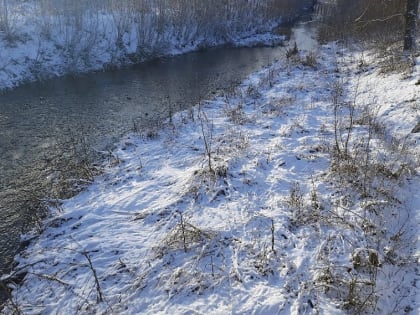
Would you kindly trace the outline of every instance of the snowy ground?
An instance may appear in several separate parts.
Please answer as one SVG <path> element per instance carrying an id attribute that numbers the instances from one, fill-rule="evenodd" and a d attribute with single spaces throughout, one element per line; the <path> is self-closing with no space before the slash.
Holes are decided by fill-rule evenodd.
<path id="1" fill-rule="evenodd" d="M 105 171 L 86 191 L 67 201 L 46 224 L 45 232 L 18 258 L 18 269 L 28 273 L 21 286 L 16 287 L 4 312 L 8 315 L 19 309 L 23 314 L 338 314 L 346 313 L 387 314 L 416 314 L 420 311 L 418 261 L 419 198 L 419 134 L 411 133 L 419 118 L 418 67 L 412 75 L 381 75 L 371 55 L 352 53 L 327 44 L 315 52 L 316 66 L 305 51 L 289 60 L 283 60 L 251 76 L 234 91 L 198 105 L 192 110 L 179 113 L 159 132 L 147 130 L 123 138 Z"/>

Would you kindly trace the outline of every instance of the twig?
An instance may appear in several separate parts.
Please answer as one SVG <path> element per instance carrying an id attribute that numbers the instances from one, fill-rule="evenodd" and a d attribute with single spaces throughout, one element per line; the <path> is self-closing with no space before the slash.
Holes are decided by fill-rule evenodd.
<path id="1" fill-rule="evenodd" d="M 93 274 L 95 281 L 96 289 L 98 294 L 97 298 L 97 302 L 98 304 L 102 302 L 103 302 L 103 296 L 100 285 L 96 270 L 93 266 L 91 259 L 88 253 L 89 252 L 84 251 L 80 253 L 88 260 L 89 266 Z"/>

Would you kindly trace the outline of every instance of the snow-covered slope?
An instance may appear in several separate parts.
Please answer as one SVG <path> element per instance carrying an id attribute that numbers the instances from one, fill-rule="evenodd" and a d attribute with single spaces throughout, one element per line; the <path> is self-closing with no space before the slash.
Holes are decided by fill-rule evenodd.
<path id="1" fill-rule="evenodd" d="M 133 10 L 129 2 L 114 3 L 88 2 L 82 1 L 62 3 L 31 1 L 4 2 L 0 6 L 1 14 L 9 13 L 8 31 L 4 30 L 4 17 L 0 15 L 0 90 L 15 87 L 27 82 L 46 79 L 59 76 L 95 71 L 101 71 L 136 63 L 157 57 L 175 55 L 210 47 L 227 44 L 241 46 L 278 44 L 284 40 L 284 36 L 272 34 L 272 30 L 281 22 L 279 17 L 263 19 L 260 13 L 251 14 L 246 10 L 247 17 L 231 17 L 232 21 L 220 16 L 217 24 L 198 20 L 195 16 L 200 9 L 192 6 L 182 9 L 176 25 L 174 21 L 176 13 L 170 13 L 170 8 L 150 9 L 158 4 L 164 6 L 166 2 L 152 1 L 144 2 L 138 5 L 144 7 L 145 12 Z M 243 2 L 245 8 L 252 8 L 258 5 L 258 1 Z M 230 15 L 223 10 L 223 14 Z M 7 2 L 9 7 L 5 10 Z"/>
<path id="2" fill-rule="evenodd" d="M 6 315 L 18 310 L 26 314 L 338 314 L 349 312 L 384 314 L 416 313 L 420 310 L 417 288 L 419 277 L 416 267 L 420 254 L 417 250 L 419 219 L 419 135 L 409 133 L 418 120 L 419 92 L 415 74 L 405 78 L 400 75 L 381 75 L 372 60 L 365 56 L 363 68 L 359 63 L 361 55 L 338 49 L 335 45 L 325 45 L 313 54 L 304 52 L 252 75 L 234 91 L 202 103 L 191 110 L 179 113 L 158 134 L 146 131 L 125 136 L 105 171 L 85 192 L 63 203 L 62 207 L 46 224 L 45 232 L 17 258 L 19 264 L 16 270 L 24 270 L 27 274 L 21 286 L 15 287 L 5 310 Z"/>

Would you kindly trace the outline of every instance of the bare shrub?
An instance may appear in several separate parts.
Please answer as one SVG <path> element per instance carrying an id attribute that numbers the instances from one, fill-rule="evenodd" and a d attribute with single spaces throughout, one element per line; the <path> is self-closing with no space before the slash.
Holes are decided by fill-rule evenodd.
<path id="1" fill-rule="evenodd" d="M 299 182 L 293 182 L 289 191 L 289 196 L 288 203 L 289 207 L 296 209 L 298 212 L 302 210 L 304 204 L 303 199 L 303 193 L 300 187 L 300 186 Z"/>
<path id="2" fill-rule="evenodd" d="M 261 96 L 261 92 L 257 89 L 259 88 L 253 85 L 249 85 L 246 91 L 246 95 L 254 99 L 260 99 L 262 95 Z"/>
<path id="3" fill-rule="evenodd" d="M 133 119 L 132 131 L 139 134 L 144 138 L 149 140 L 153 140 L 159 138 L 161 129 L 162 131 L 163 121 L 160 115 L 152 116 L 147 114 L 145 117 L 139 117 Z"/>
<path id="4" fill-rule="evenodd" d="M 377 296 L 374 290 L 376 283 L 376 281 L 359 273 L 355 273 L 345 266 L 341 267 L 340 266 L 334 267 L 332 265 L 322 268 L 316 272 L 315 287 L 323 290 L 324 294 L 332 298 L 341 302 L 341 307 L 346 310 L 356 314 L 360 314 L 364 312 L 372 313 L 376 306 Z"/>
<path id="5" fill-rule="evenodd" d="M 373 249 L 356 248 L 352 254 L 352 261 L 354 268 L 358 269 L 363 268 L 379 267 L 380 265 L 379 255 L 377 251 Z"/>
<path id="6" fill-rule="evenodd" d="M 245 238 L 242 241 L 244 245 L 241 250 L 243 255 L 247 257 L 243 263 L 248 265 L 261 276 L 269 276 L 275 274 L 278 268 L 280 261 L 279 257 L 277 256 L 276 245 L 276 232 L 274 219 L 263 215 L 255 215 L 249 219 L 245 226 L 246 234 Z"/>
<path id="7" fill-rule="evenodd" d="M 229 119 L 230 121 L 234 123 L 234 124 L 241 125 L 245 124 L 248 120 L 244 111 L 242 103 L 238 103 L 237 105 L 232 105 L 228 102 L 226 102 L 226 105 L 224 110 L 225 114 Z"/>
<path id="8" fill-rule="evenodd" d="M 213 121 L 210 120 L 207 116 L 204 111 L 200 110 L 199 109 L 198 117 L 200 124 L 201 131 L 204 147 L 205 154 L 207 158 L 207 160 L 208 170 L 210 174 L 214 175 L 215 173 L 212 162 L 213 160 L 213 150 L 214 130 L 214 126 Z"/>
<path id="9" fill-rule="evenodd" d="M 317 57 L 315 52 L 311 51 L 305 55 L 301 62 L 302 62 L 302 65 L 316 69 L 317 67 Z"/>
<path id="10" fill-rule="evenodd" d="M 319 32 L 319 37 L 321 41 L 342 40 L 348 38 L 358 39 L 366 41 L 377 42 L 379 41 L 391 43 L 403 38 L 403 14 L 405 7 L 405 1 L 391 1 L 385 2 L 381 0 L 366 1 L 362 0 L 351 1 L 339 0 L 334 4 L 326 4 L 327 8 L 320 8 L 322 21 Z"/>
<path id="11" fill-rule="evenodd" d="M 262 109 L 263 113 L 279 115 L 284 114 L 285 110 L 289 105 L 293 104 L 295 100 L 295 96 L 285 96 L 287 97 L 282 97 L 278 99 L 270 99 L 267 103 L 263 105 Z"/>
<path id="12" fill-rule="evenodd" d="M 381 71 L 381 73 L 385 74 L 392 73 L 408 73 L 411 71 L 413 64 L 408 57 L 401 52 L 398 46 L 394 45 L 385 44 L 378 47 L 378 52 L 379 64 Z"/>
<path id="13" fill-rule="evenodd" d="M 286 58 L 289 59 L 293 57 L 294 56 L 298 56 L 299 52 L 299 50 L 297 46 L 297 44 L 298 43 L 294 42 L 294 46 L 292 48 L 288 48 L 286 51 Z"/>
<path id="14" fill-rule="evenodd" d="M 181 213 L 178 213 L 180 217 L 180 223 L 176 225 L 168 235 L 164 239 L 161 246 L 157 249 L 161 256 L 168 251 L 176 251 L 182 249 L 185 253 L 191 248 L 199 245 L 204 243 L 213 237 L 214 237 L 214 233 L 210 231 L 203 230 L 186 221 Z"/>

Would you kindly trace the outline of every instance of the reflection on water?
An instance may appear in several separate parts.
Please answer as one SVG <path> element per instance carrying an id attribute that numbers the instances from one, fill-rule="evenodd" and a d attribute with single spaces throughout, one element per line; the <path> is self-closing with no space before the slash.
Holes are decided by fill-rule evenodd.
<path id="1" fill-rule="evenodd" d="M 31 209 L 31 202 L 39 197 L 33 192 L 34 188 L 42 186 L 57 174 L 61 169 L 68 166 L 59 163 L 70 153 L 77 155 L 78 149 L 73 147 L 75 141 L 81 145 L 79 149 L 86 145 L 102 151 L 117 140 L 132 127 L 133 119 L 146 116 L 150 117 L 167 111 L 169 105 L 176 109 L 185 108 L 194 104 L 200 99 L 211 97 L 212 93 L 235 85 L 250 73 L 275 60 L 281 58 L 282 48 L 222 48 L 158 60 L 123 70 L 56 79 L 40 83 L 29 84 L 0 95 L 0 271 L 6 267 L 18 247 L 19 234 L 32 224 L 36 209 Z M 50 181 L 51 189 L 57 189 L 55 181 Z"/>

